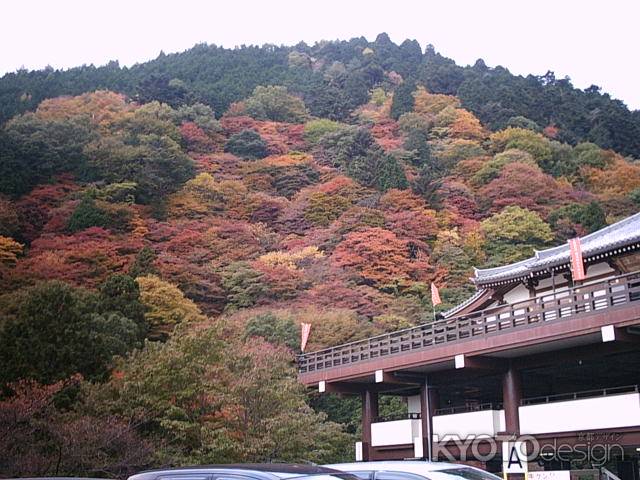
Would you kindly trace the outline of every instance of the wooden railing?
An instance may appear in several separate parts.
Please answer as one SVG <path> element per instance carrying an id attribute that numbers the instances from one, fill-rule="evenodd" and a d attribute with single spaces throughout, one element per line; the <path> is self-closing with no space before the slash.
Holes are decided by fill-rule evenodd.
<path id="1" fill-rule="evenodd" d="M 526 398 L 521 400 L 521 405 L 525 406 L 532 405 L 577 400 L 589 398 L 600 397 L 633 393 L 640 393 L 639 385 L 627 385 L 625 386 L 613 387 L 601 389 L 566 393 Z"/>
<path id="2" fill-rule="evenodd" d="M 380 423 L 393 421 L 406 420 L 421 420 L 421 414 L 419 413 L 411 412 L 409 413 L 391 414 L 382 416 L 374 417 L 373 419 L 373 423 Z"/>
<path id="3" fill-rule="evenodd" d="M 466 405 L 453 406 L 440 408 L 434 411 L 434 415 L 449 415 L 453 414 L 474 412 L 492 410 L 500 410 L 503 408 L 501 403 L 492 403 L 488 402 L 490 403 L 485 403 Z"/>
<path id="4" fill-rule="evenodd" d="M 519 302 L 421 325 L 298 356 L 297 361 L 300 374 L 330 369 L 352 364 L 434 347 L 439 345 L 455 343 L 481 337 L 496 335 L 506 332 L 534 327 L 551 322 L 556 322 L 601 310 L 617 308 L 631 303 L 640 302 L 640 272 L 634 272 L 602 281 L 553 292 Z"/>

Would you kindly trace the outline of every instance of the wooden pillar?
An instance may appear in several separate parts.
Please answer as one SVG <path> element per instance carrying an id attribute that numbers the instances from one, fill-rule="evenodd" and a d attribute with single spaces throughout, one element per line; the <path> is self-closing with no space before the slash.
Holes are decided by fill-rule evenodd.
<path id="1" fill-rule="evenodd" d="M 507 434 L 515 435 L 519 435 L 520 431 L 519 416 L 519 408 L 522 397 L 522 389 L 520 372 L 512 366 L 510 366 L 503 378 L 503 403 L 505 414 L 505 430 Z"/>
<path id="2" fill-rule="evenodd" d="M 433 436 L 433 415 L 438 406 L 439 398 L 436 390 L 431 386 L 429 384 L 428 378 L 425 378 L 425 380 L 421 387 L 420 397 L 421 403 L 421 422 L 422 440 L 423 456 L 427 461 L 432 461 L 433 446 L 432 442 Z"/>
<path id="3" fill-rule="evenodd" d="M 371 425 L 376 417 L 378 417 L 378 394 L 368 389 L 362 393 L 362 445 L 363 461 L 370 461 L 372 456 L 371 437 Z"/>

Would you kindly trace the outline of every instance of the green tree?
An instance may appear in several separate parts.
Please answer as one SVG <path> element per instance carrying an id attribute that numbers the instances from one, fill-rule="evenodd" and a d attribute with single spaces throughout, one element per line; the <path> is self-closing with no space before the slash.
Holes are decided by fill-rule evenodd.
<path id="1" fill-rule="evenodd" d="M 305 121 L 309 116 L 303 101 L 299 98 L 289 94 L 284 86 L 257 86 L 254 90 L 252 96 L 248 98 L 245 102 L 247 113 L 254 118 L 260 120 L 269 120 L 278 122 L 301 123 Z"/>
<path id="2" fill-rule="evenodd" d="M 85 120 L 81 119 L 58 121 L 49 121 L 38 118 L 35 114 L 30 113 L 18 117 L 7 123 L 0 131 L 0 192 L 13 196 L 19 196 L 31 190 L 35 185 L 49 181 L 56 174 L 81 171 L 86 160 L 83 149 L 95 136 Z"/>
<path id="3" fill-rule="evenodd" d="M 234 262 L 227 266 L 222 272 L 222 283 L 226 291 L 228 306 L 232 308 L 243 308 L 252 306 L 263 296 L 267 293 L 268 289 L 263 282 L 263 274 L 255 270 L 246 262 Z"/>
<path id="4" fill-rule="evenodd" d="M 322 155 L 336 166 L 341 167 L 348 175 L 364 185 L 384 191 L 394 188 L 402 189 L 407 188 L 408 184 L 404 171 L 396 159 L 384 152 L 376 143 L 369 130 L 365 128 L 348 127 L 323 136 L 321 140 Z"/>
<path id="5" fill-rule="evenodd" d="M 175 191 L 194 174 L 194 163 L 182 150 L 180 146 L 169 136 L 149 135 L 139 135 L 132 139 L 113 137 L 106 137 L 88 146 L 86 150 L 89 158 L 87 171 L 85 175 L 89 180 L 103 180 L 109 183 L 130 182 L 136 182 L 136 201 L 143 203 L 151 203 L 162 201 L 166 196 Z"/>
<path id="6" fill-rule="evenodd" d="M 492 180 L 499 177 L 502 170 L 505 165 L 517 162 L 532 165 L 537 165 L 531 154 L 517 149 L 509 149 L 501 153 L 497 154 L 490 160 L 484 163 L 482 167 L 476 172 L 472 178 L 473 183 L 476 185 L 486 185 Z"/>
<path id="7" fill-rule="evenodd" d="M 418 130 L 411 130 L 408 134 L 403 145 L 404 149 L 410 152 L 410 162 L 417 166 L 422 166 L 432 164 L 436 160 L 432 158 L 432 154 L 427 135 L 424 131 Z"/>
<path id="8" fill-rule="evenodd" d="M 268 312 L 251 318 L 247 323 L 245 327 L 245 335 L 248 337 L 261 337 L 270 343 L 277 345 L 284 345 L 293 350 L 298 350 L 300 343 L 300 333 L 299 329 L 291 318 L 286 316 L 279 316 L 271 312 Z"/>
<path id="9" fill-rule="evenodd" d="M 523 259 L 533 254 L 533 249 L 547 247 L 554 237 L 550 226 L 536 213 L 517 206 L 508 206 L 500 212 L 485 220 L 480 224 L 486 237 L 488 264 L 492 266 L 502 265 Z"/>
<path id="10" fill-rule="evenodd" d="M 45 383 L 50 383 L 78 373 L 89 379 L 104 379 L 114 355 L 123 355 L 135 346 L 138 338 L 138 324 L 118 312 L 99 313 L 99 295 L 80 289 L 76 289 L 62 282 L 50 281 L 20 292 L 14 299 L 15 303 L 8 308 L 16 314 L 10 316 L 6 310 L 2 314 L 0 337 L 0 363 L 4 366 L 0 371 L 0 383 L 11 382 L 23 377 Z"/>
<path id="11" fill-rule="evenodd" d="M 145 246 L 138 252 L 134 261 L 129 270 L 128 275 L 134 279 L 140 276 L 154 275 L 158 273 L 154 265 L 154 263 L 157 257 L 154 251 L 149 246 Z"/>
<path id="12" fill-rule="evenodd" d="M 225 145 L 224 150 L 246 160 L 252 160 L 264 158 L 268 155 L 267 143 L 262 139 L 258 133 L 253 130 L 246 129 L 230 137 Z"/>
<path id="13" fill-rule="evenodd" d="M 67 230 L 72 233 L 92 227 L 108 227 L 110 223 L 110 219 L 104 210 L 100 209 L 96 204 L 95 200 L 89 196 L 84 196 L 78 205 L 77 205 L 69 219 L 67 226 Z"/>
<path id="14" fill-rule="evenodd" d="M 99 309 L 103 312 L 117 312 L 134 321 L 138 325 L 141 338 L 146 332 L 145 307 L 140 300 L 140 290 L 137 282 L 131 276 L 117 273 L 109 276 L 99 287 L 100 297 Z"/>
<path id="15" fill-rule="evenodd" d="M 521 116 L 515 116 L 508 119 L 506 126 L 509 127 L 525 129 L 531 130 L 536 132 L 540 132 L 542 130 L 538 124 L 532 120 L 526 117 L 519 115 Z"/>
<path id="16" fill-rule="evenodd" d="M 218 327 L 209 327 L 195 332 L 176 336 L 164 344 L 150 343 L 117 366 L 121 374 L 104 385 L 94 385 L 88 392 L 88 403 L 104 414 L 117 413 L 144 420 L 144 427 L 141 431 L 145 438 L 158 444 L 155 462 L 159 464 L 174 463 L 182 464 L 205 463 L 301 461 L 326 462 L 344 459 L 352 439 L 335 423 L 326 421 L 326 415 L 316 413 L 307 405 L 305 388 L 297 382 L 289 350 L 268 344 L 254 337 L 245 341 L 221 336 Z"/>
<path id="17" fill-rule="evenodd" d="M 315 192 L 308 198 L 308 203 L 304 211 L 304 218 L 316 225 L 324 226 L 328 226 L 331 222 L 335 220 L 351 206 L 351 202 L 343 196 L 339 195 L 329 195 L 323 192 Z"/>
<path id="18" fill-rule="evenodd" d="M 601 205 L 597 201 L 593 201 L 587 204 L 573 204 L 567 205 L 551 212 L 549 216 L 549 222 L 552 227 L 557 233 L 559 241 L 565 241 L 566 239 L 585 234 L 592 233 L 603 228 L 607 225 L 606 219 L 606 215 Z"/>
<path id="19" fill-rule="evenodd" d="M 398 86 L 394 92 L 391 106 L 390 115 L 394 120 L 398 120 L 401 115 L 412 111 L 415 103 L 413 93 L 416 89 L 416 82 L 412 79 L 408 79 Z"/>
<path id="20" fill-rule="evenodd" d="M 306 141 L 312 145 L 317 144 L 324 135 L 337 131 L 342 127 L 342 124 L 325 118 L 313 120 L 306 123 L 304 127 L 304 137 Z"/>

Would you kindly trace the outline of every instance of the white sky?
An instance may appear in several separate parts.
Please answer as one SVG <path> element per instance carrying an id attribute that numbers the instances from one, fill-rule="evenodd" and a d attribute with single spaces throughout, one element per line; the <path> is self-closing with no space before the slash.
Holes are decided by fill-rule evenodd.
<path id="1" fill-rule="evenodd" d="M 575 86 L 583 89 L 594 83 L 632 108 L 640 109 L 640 87 L 639 36 L 640 0 L 481 0 L 384 0 L 227 0 L 221 1 L 165 0 L 0 0 L 0 75 L 21 68 L 41 68 L 47 65 L 63 68 L 93 63 L 99 66 L 115 58 L 124 66 L 155 58 L 162 49 L 166 53 L 186 50 L 200 41 L 229 47 L 245 44 L 294 44 L 301 40 L 311 44 L 320 39 L 348 39 L 357 35 L 372 40 L 384 30 L 396 44 L 407 38 L 418 40 L 423 48 L 430 42 L 441 53 L 462 65 L 471 64 L 482 57 L 489 66 L 503 65 L 515 74 L 542 74 L 551 69 L 559 79 L 568 74 Z"/>

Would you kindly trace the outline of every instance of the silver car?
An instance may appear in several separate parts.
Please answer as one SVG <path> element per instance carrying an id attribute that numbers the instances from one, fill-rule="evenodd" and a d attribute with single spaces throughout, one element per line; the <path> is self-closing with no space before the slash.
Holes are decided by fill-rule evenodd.
<path id="1" fill-rule="evenodd" d="M 325 465 L 330 468 L 353 474 L 361 480 L 476 480 L 502 480 L 501 478 L 478 468 L 464 465 L 440 462 L 414 461 L 374 461 Z"/>

